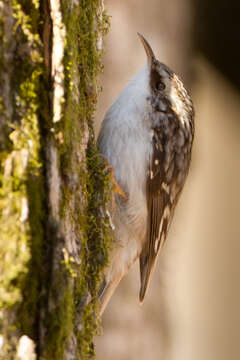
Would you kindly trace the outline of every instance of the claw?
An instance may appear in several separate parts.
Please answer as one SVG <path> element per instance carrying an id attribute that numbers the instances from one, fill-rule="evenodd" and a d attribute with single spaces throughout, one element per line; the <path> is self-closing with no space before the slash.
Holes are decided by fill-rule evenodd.
<path id="1" fill-rule="evenodd" d="M 108 161 L 108 164 L 105 169 L 106 171 L 108 170 L 110 171 L 111 179 L 111 180 L 113 184 L 113 191 L 120 195 L 126 199 L 128 198 L 127 194 L 124 191 L 120 186 L 117 181 L 114 174 L 114 169 L 110 163 Z"/>
<path id="2" fill-rule="evenodd" d="M 111 177 L 111 181 L 113 185 L 113 191 L 126 199 L 128 199 L 128 197 L 127 195 L 124 191 L 120 186 L 117 181 L 114 174 L 114 170 L 113 166 L 109 163 L 109 160 L 102 154 L 100 153 L 96 155 L 103 157 L 102 158 L 106 161 L 107 164 L 104 170 L 107 171 L 109 170 Z"/>

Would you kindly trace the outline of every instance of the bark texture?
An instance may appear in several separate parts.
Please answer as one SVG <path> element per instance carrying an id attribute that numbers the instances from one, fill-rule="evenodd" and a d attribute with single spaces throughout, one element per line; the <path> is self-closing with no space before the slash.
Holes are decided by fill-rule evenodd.
<path id="1" fill-rule="evenodd" d="M 97 77 L 102 68 L 101 59 L 101 48 L 102 38 L 108 27 L 108 19 L 103 10 L 102 0 L 63 1 L 55 0 L 5 0 L 0 3 L 0 204 L 0 359 L 88 359 L 94 355 L 92 339 L 98 328 L 96 317 L 98 286 L 102 268 L 107 264 L 110 230 L 106 207 L 110 199 L 109 192 L 110 184 L 103 159 L 98 156 L 93 129 L 93 118 L 98 92 Z"/>

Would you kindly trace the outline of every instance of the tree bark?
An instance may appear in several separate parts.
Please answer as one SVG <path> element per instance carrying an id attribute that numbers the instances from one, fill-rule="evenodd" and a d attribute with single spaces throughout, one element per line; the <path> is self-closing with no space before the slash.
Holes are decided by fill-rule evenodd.
<path id="1" fill-rule="evenodd" d="M 93 118 L 98 92 L 97 78 L 101 68 L 102 38 L 108 27 L 108 19 L 103 10 L 103 0 L 62 1 L 56 0 L 2 0 L 0 4 L 0 156 L 0 353 L 0 359 L 90 359 L 94 354 L 92 339 L 98 328 L 98 321 L 96 316 L 98 288 L 102 269 L 107 264 L 109 243 L 111 238 L 109 222 L 106 210 L 110 200 L 110 183 L 103 159 L 98 156 L 93 129 Z"/>

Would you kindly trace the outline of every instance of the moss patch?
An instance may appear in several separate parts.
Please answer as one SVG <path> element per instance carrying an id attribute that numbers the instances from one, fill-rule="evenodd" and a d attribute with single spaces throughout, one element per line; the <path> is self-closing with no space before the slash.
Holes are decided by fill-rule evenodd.
<path id="1" fill-rule="evenodd" d="M 65 98 L 63 104 L 62 120 L 57 123 L 53 124 L 56 143 L 59 151 L 59 164 L 62 180 L 62 195 L 60 216 L 63 222 L 66 219 L 71 221 L 81 247 L 78 264 L 70 257 L 65 248 L 63 248 L 62 262 L 58 280 L 54 287 L 63 289 L 54 315 L 50 313 L 48 343 L 45 357 L 49 359 L 57 355 L 57 359 L 63 359 L 71 337 L 73 333 L 78 342 L 78 359 L 91 359 L 95 352 L 92 345 L 93 337 L 97 333 L 98 323 L 96 318 L 97 296 L 101 272 L 108 260 L 108 244 L 110 240 L 109 229 L 109 221 L 105 211 L 109 200 L 109 176 L 104 172 L 105 165 L 103 159 L 99 157 L 94 138 L 93 125 L 93 118 L 97 100 L 98 90 L 97 78 L 102 69 L 101 55 L 102 51 L 97 48 L 99 34 L 104 35 L 109 25 L 109 20 L 105 13 L 100 16 L 98 0 L 82 0 L 79 5 L 65 0 L 62 3 L 63 21 L 66 28 L 66 41 L 64 59 L 65 72 L 64 77 Z"/>
<path id="2" fill-rule="evenodd" d="M 13 57 L 9 63 L 0 55 L 0 64 L 3 71 L 7 70 L 11 85 L 10 102 L 12 106 L 12 115 L 3 126 L 7 136 L 3 147 L 0 148 L 0 307 L 7 309 L 18 309 L 13 328 L 17 328 L 38 342 L 39 338 L 40 308 L 48 311 L 46 318 L 46 345 L 41 359 L 64 359 L 74 336 L 78 344 L 78 359 L 90 359 L 94 354 L 92 341 L 98 327 L 96 316 L 98 288 L 102 270 L 108 261 L 108 250 L 111 239 L 109 221 L 106 212 L 109 201 L 110 178 L 105 172 L 105 162 L 98 155 L 93 132 L 93 118 L 97 100 L 98 88 L 97 78 L 102 69 L 101 51 L 98 47 L 98 37 L 105 34 L 109 25 L 109 21 L 106 13 L 100 14 L 98 0 L 82 0 L 78 3 L 65 0 L 61 2 L 64 24 L 67 29 L 64 58 L 64 87 L 65 95 L 62 105 L 62 119 L 53 125 L 51 118 L 51 86 L 43 58 L 43 47 L 39 34 L 43 32 L 39 0 L 10 0 L 14 16 L 11 40 L 4 48 L 14 48 Z M 46 230 L 47 215 L 44 154 L 43 149 L 49 138 L 57 148 L 61 182 L 61 198 L 60 221 L 63 226 L 69 220 L 80 247 L 78 262 L 66 252 L 64 237 L 56 238 L 57 230 L 52 223 L 52 228 Z M 46 262 L 50 262 L 56 241 L 61 252 L 61 259 L 58 263 L 53 285 L 48 283 L 51 279 L 50 266 L 46 268 Z M 7 116 L 4 99 L 0 97 L 0 111 Z M 4 38 L 4 19 L 0 19 L 0 36 Z M 51 303 L 54 299 L 54 311 L 51 312 Z M 43 241 L 52 241 L 50 246 Z"/>
<path id="3" fill-rule="evenodd" d="M 38 1 L 23 1 L 11 0 L 8 4 L 14 19 L 8 40 L 3 33 L 4 41 L 3 46 L 4 54 L 11 53 L 11 58 L 1 57 L 2 67 L 1 71 L 5 71 L 9 81 L 10 89 L 8 96 L 8 101 L 12 108 L 10 117 L 3 99 L 2 114 L 5 119 L 4 127 L 6 131 L 5 135 L 7 146 L 0 152 L 0 226 L 1 230 L 0 245 L 0 307 L 10 312 L 16 316 L 9 316 L 6 336 L 10 337 L 11 331 L 17 329 L 35 339 L 38 337 L 36 326 L 41 279 L 44 206 L 43 163 L 41 152 L 41 135 L 39 123 L 39 110 L 41 103 L 39 96 L 43 71 L 42 48 L 38 29 L 40 18 Z M 0 29 L 4 32 L 11 19 L 11 12 L 2 19 L 3 25 Z"/>

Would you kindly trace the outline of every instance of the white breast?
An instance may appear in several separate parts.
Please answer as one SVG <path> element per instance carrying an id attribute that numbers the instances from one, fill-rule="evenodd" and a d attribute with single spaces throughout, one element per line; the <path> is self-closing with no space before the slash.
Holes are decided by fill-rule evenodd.
<path id="1" fill-rule="evenodd" d="M 128 212 L 128 221 L 134 224 L 145 222 L 147 217 L 146 193 L 146 174 L 152 149 L 151 141 L 152 139 L 148 114 L 149 110 L 147 98 L 150 94 L 148 82 L 149 70 L 146 66 L 134 77 L 123 91 L 107 113 L 103 122 L 98 141 L 101 152 L 105 155 L 114 169 L 115 177 L 119 184 L 129 196 L 127 214 Z"/>

